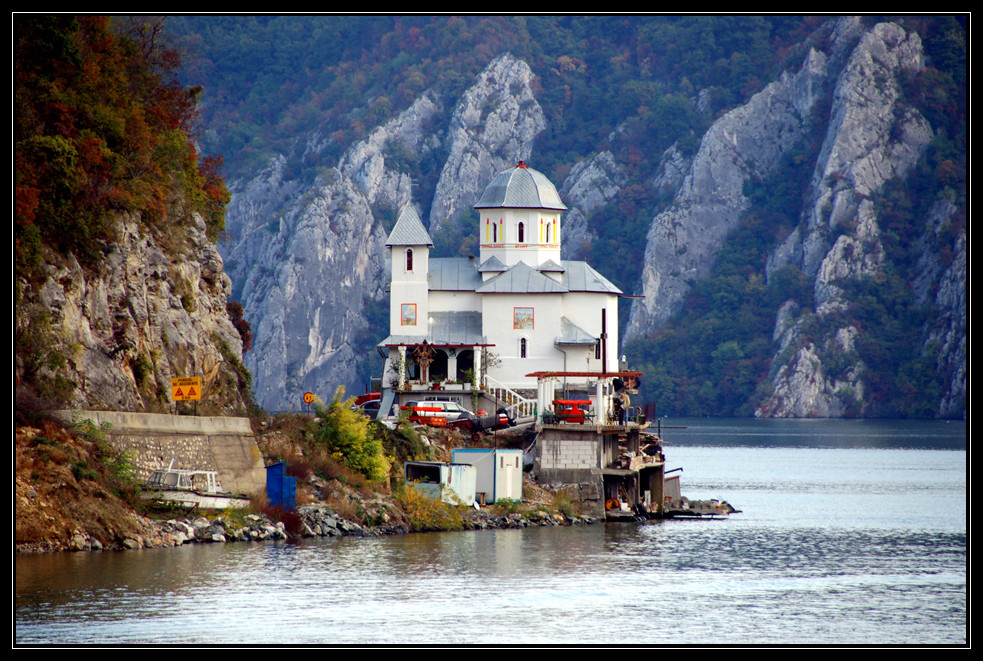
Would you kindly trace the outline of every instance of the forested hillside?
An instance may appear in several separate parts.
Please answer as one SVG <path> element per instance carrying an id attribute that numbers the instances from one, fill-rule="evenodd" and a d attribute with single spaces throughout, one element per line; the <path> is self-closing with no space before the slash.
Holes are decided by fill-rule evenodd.
<path id="1" fill-rule="evenodd" d="M 438 254 L 467 254 L 475 249 L 462 183 L 447 180 L 461 149 L 488 150 L 493 163 L 507 163 L 519 153 L 556 183 L 569 207 L 564 256 L 586 259 L 626 292 L 647 297 L 623 305 L 621 317 L 629 360 L 647 371 L 644 398 L 671 414 L 961 416 L 965 405 L 965 271 L 966 23 L 962 17 L 616 17 L 184 17 L 168 19 L 169 32 L 186 56 L 184 79 L 204 84 L 202 145 L 206 153 L 223 154 L 233 179 L 229 231 L 222 249 L 245 313 L 271 320 L 255 334 L 277 348 L 251 356 L 258 383 L 270 382 L 269 402 L 357 370 L 354 388 L 372 371 L 371 340 L 353 341 L 383 318 L 381 268 L 373 252 L 395 218 L 397 203 L 414 202 L 426 218 L 434 208 L 459 199 L 461 216 L 430 216 Z M 724 168 L 733 159 L 733 198 L 700 270 L 659 274 L 658 282 L 677 282 L 673 297 L 649 289 L 667 240 L 661 225 L 694 201 L 684 195 L 703 167 Z M 302 312 L 267 307 L 271 296 L 312 278 L 310 255 L 297 255 L 313 231 L 338 264 L 349 240 L 360 245 L 344 268 L 359 273 L 343 310 L 288 321 Z M 839 126 L 866 132 L 859 140 L 891 164 L 871 179 L 860 160 L 836 162 L 849 140 Z M 766 129 L 770 108 L 762 99 L 786 83 L 792 111 L 785 129 Z M 882 97 L 890 116 L 853 121 L 863 85 Z M 757 121 L 763 132 L 727 156 L 713 154 L 723 135 L 739 136 Z M 816 221 L 828 196 L 861 215 Z M 511 122 L 514 137 L 479 147 L 476 137 Z M 460 111 L 476 101 L 483 105 L 463 144 Z M 541 114 L 536 135 L 520 134 L 518 121 Z M 529 76 L 499 64 L 505 54 L 528 67 Z M 608 182 L 603 195 L 583 193 L 589 180 Z M 780 139 L 764 158 L 748 145 Z M 666 315 L 644 312 L 655 301 L 667 301 Z M 811 395 L 800 381 L 816 374 Z M 850 266 L 850 255 L 863 256 L 863 268 Z M 276 368 L 259 361 L 278 352 Z M 320 336 L 304 339 L 313 323 Z M 511 96 L 519 110 L 505 112 Z"/>
<path id="2" fill-rule="evenodd" d="M 230 285 L 214 242 L 224 226 L 228 192 L 216 158 L 202 158 L 193 140 L 201 87 L 184 87 L 178 82 L 176 53 L 164 47 L 161 22 L 122 18 L 22 15 L 14 16 L 14 230 L 15 376 L 19 403 L 132 410 L 165 410 L 171 407 L 169 381 L 172 376 L 203 376 L 208 389 L 202 410 L 243 411 L 248 400 L 248 374 L 241 366 L 242 339 L 226 309 Z"/>

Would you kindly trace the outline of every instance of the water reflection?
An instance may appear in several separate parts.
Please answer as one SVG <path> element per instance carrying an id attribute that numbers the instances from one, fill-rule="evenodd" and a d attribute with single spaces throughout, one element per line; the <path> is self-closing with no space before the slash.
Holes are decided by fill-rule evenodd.
<path id="1" fill-rule="evenodd" d="M 726 643 L 960 644 L 966 642 L 966 452 L 798 446 L 795 438 L 763 447 L 724 444 L 712 447 L 678 444 L 667 449 L 671 461 L 683 466 L 683 488 L 692 498 L 723 497 L 744 511 L 728 520 L 687 520 L 577 527 L 425 534 L 372 538 L 335 538 L 289 543 L 198 545 L 163 550 L 18 556 L 15 560 L 15 639 L 18 643 L 345 644 Z"/>

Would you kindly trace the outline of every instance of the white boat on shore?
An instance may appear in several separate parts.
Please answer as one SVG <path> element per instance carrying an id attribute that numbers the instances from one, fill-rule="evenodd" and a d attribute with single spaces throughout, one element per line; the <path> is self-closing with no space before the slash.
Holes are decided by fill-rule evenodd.
<path id="1" fill-rule="evenodd" d="M 198 469 L 175 469 L 172 463 L 168 468 L 155 470 L 147 481 L 144 497 L 151 500 L 169 502 L 186 506 L 209 509 L 243 508 L 249 505 L 249 499 L 223 491 L 218 479 L 217 471 Z"/>

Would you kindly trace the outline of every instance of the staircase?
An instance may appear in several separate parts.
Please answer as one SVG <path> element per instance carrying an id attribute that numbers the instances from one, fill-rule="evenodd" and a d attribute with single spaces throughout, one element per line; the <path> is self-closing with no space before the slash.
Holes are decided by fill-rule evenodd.
<path id="1" fill-rule="evenodd" d="M 517 392 L 493 378 L 485 375 L 485 396 L 497 400 L 501 408 L 505 408 L 510 418 L 515 419 L 535 416 L 537 400 L 526 398 Z"/>

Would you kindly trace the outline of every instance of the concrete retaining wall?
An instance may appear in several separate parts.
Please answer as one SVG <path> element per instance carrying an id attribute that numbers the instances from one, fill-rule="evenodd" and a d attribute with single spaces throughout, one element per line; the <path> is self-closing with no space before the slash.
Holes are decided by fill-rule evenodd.
<path id="1" fill-rule="evenodd" d="M 218 471 L 220 483 L 225 491 L 254 495 L 265 491 L 266 477 L 264 463 L 247 418 L 177 416 L 164 414 L 99 411 L 58 411 L 53 414 L 68 425 L 89 420 L 103 429 L 107 439 L 117 449 L 130 453 L 139 479 L 146 480 L 154 470 L 167 467 L 173 462 L 175 468 L 191 468 Z"/>

